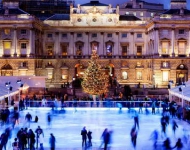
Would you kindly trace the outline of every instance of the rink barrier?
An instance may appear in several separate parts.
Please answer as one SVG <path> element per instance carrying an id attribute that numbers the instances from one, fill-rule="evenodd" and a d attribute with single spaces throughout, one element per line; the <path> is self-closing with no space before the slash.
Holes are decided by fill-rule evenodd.
<path id="1" fill-rule="evenodd" d="M 114 107 L 121 108 L 119 107 L 134 108 L 138 108 L 142 102 L 142 107 L 145 108 L 151 108 L 152 106 L 152 102 L 154 101 L 113 101 L 107 100 L 109 101 L 66 101 L 63 103 L 62 103 L 59 101 L 47 101 L 45 104 L 41 102 L 43 101 L 31 101 L 25 102 L 23 107 L 111 107 L 109 108 Z M 156 103 L 156 107 L 164 107 L 162 106 L 166 104 L 162 102 L 164 101 L 157 101 Z M 168 107 L 167 105 L 166 107 Z"/>

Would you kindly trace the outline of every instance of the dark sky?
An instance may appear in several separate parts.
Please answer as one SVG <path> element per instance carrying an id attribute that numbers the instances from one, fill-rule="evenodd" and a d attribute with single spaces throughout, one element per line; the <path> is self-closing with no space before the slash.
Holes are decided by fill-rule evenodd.
<path id="1" fill-rule="evenodd" d="M 121 4 L 126 2 L 130 0 L 98 0 L 102 3 L 107 4 L 111 4 L 115 7 L 117 4 Z M 143 1 L 154 3 L 152 2 L 157 3 L 163 3 L 166 9 L 168 9 L 170 6 L 170 0 L 145 0 Z M 84 4 L 89 2 L 92 0 L 75 0 L 75 4 Z M 189 9 L 190 1 L 188 0 L 187 0 L 188 2 L 188 7 Z"/>

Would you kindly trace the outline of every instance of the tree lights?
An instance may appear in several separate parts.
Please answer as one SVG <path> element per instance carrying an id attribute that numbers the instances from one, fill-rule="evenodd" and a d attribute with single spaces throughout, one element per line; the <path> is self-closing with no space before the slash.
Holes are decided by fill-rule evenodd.
<path id="1" fill-rule="evenodd" d="M 88 62 L 88 67 L 85 71 L 83 77 L 82 85 L 83 91 L 89 94 L 94 95 L 99 95 L 104 93 L 107 92 L 108 82 L 108 76 L 101 70 L 101 66 L 98 63 L 98 59 L 99 57 L 96 51 L 97 50 L 92 50 L 91 59 L 89 63 Z"/>

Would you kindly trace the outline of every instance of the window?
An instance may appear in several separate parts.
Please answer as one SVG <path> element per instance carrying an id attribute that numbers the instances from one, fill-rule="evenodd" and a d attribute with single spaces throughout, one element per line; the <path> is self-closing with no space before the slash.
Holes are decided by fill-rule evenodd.
<path id="1" fill-rule="evenodd" d="M 53 70 L 48 70 L 48 79 L 52 79 L 53 77 Z"/>
<path id="2" fill-rule="evenodd" d="M 142 80 L 142 73 L 143 72 L 139 71 L 137 73 L 137 80 Z"/>
<path id="3" fill-rule="evenodd" d="M 140 16 L 143 17 L 144 16 L 143 12 L 140 12 Z"/>
<path id="4" fill-rule="evenodd" d="M 178 53 L 181 54 L 185 54 L 185 42 L 179 42 L 178 49 Z"/>
<path id="5" fill-rule="evenodd" d="M 122 38 L 127 38 L 127 33 L 122 33 Z"/>
<path id="6" fill-rule="evenodd" d="M 127 46 L 122 46 L 122 56 L 127 56 Z"/>
<path id="7" fill-rule="evenodd" d="M 48 56 L 52 56 L 53 54 L 53 45 L 48 45 L 47 48 L 47 52 Z"/>
<path id="8" fill-rule="evenodd" d="M 168 68 L 169 66 L 169 62 L 163 62 L 162 65 L 163 68 Z"/>
<path id="9" fill-rule="evenodd" d="M 122 77 L 125 81 L 128 77 L 128 75 L 126 71 L 125 71 L 123 72 L 122 73 Z"/>
<path id="10" fill-rule="evenodd" d="M 10 35 L 10 29 L 4 29 L 4 34 L 6 35 Z"/>
<path id="11" fill-rule="evenodd" d="M 142 34 L 141 33 L 137 33 L 137 38 L 142 38 Z"/>
<path id="12" fill-rule="evenodd" d="M 94 32 L 92 35 L 92 38 L 96 38 L 97 36 L 96 32 L 95 34 Z"/>
<path id="13" fill-rule="evenodd" d="M 62 38 L 67 38 L 67 34 L 65 33 L 63 33 L 62 36 Z"/>
<path id="14" fill-rule="evenodd" d="M 97 52 L 98 48 L 98 43 L 97 42 L 93 42 L 92 45 L 92 50 L 96 50 Z"/>
<path id="15" fill-rule="evenodd" d="M 137 56 L 142 56 L 142 46 L 137 46 Z"/>
<path id="16" fill-rule="evenodd" d="M 62 52 L 62 56 L 67 56 L 67 44 L 62 44 L 61 47 Z"/>
<path id="17" fill-rule="evenodd" d="M 82 35 L 83 34 L 79 33 L 77 35 L 78 38 L 82 37 Z"/>
<path id="18" fill-rule="evenodd" d="M 129 12 L 126 12 L 126 15 L 129 15 Z"/>
<path id="19" fill-rule="evenodd" d="M 4 41 L 3 44 L 4 49 L 11 49 L 11 41 Z"/>
<path id="20" fill-rule="evenodd" d="M 106 52 L 108 56 L 112 56 L 112 54 L 113 44 L 111 43 L 107 43 L 106 48 Z"/>
<path id="21" fill-rule="evenodd" d="M 26 49 L 26 43 L 21 43 L 21 49 Z"/>
<path id="22" fill-rule="evenodd" d="M 164 82 L 169 81 L 169 72 L 168 71 L 164 71 L 162 72 L 163 80 Z"/>
<path id="23" fill-rule="evenodd" d="M 136 16 L 136 12 L 133 12 L 133 15 Z"/>
<path id="24" fill-rule="evenodd" d="M 24 29 L 21 30 L 21 35 L 26 35 L 26 30 Z"/>
<path id="25" fill-rule="evenodd" d="M 155 16 L 154 15 L 154 13 L 151 13 L 151 17 Z"/>
<path id="26" fill-rule="evenodd" d="M 76 55 L 78 56 L 82 56 L 83 43 L 82 42 L 78 42 L 77 44 L 76 42 Z"/>
<path id="27" fill-rule="evenodd" d="M 162 30 L 163 35 L 168 35 L 168 31 L 169 30 L 166 29 Z"/>
<path id="28" fill-rule="evenodd" d="M 179 32 L 179 34 L 184 34 L 186 32 L 182 29 L 180 29 Z"/>
<path id="29" fill-rule="evenodd" d="M 107 36 L 108 38 L 112 37 L 112 34 L 107 34 Z"/>
<path id="30" fill-rule="evenodd" d="M 54 36 L 50 33 L 48 34 L 47 35 L 48 38 L 52 38 Z"/>
<path id="31" fill-rule="evenodd" d="M 167 42 L 162 42 L 162 54 L 168 54 L 169 43 Z"/>

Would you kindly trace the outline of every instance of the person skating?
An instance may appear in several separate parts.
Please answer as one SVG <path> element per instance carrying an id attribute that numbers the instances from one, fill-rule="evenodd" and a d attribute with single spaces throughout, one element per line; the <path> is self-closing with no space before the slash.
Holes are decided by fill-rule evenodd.
<path id="1" fill-rule="evenodd" d="M 84 143 L 86 148 L 86 146 L 87 132 L 86 127 L 83 127 L 82 131 L 81 129 L 82 141 L 82 148 L 84 145 Z"/>
<path id="2" fill-rule="evenodd" d="M 134 148 L 136 148 L 137 138 L 137 133 L 138 135 L 136 128 L 136 126 L 132 126 L 134 127 L 132 128 L 130 133 L 131 137 L 131 141 Z"/>
<path id="3" fill-rule="evenodd" d="M 181 138 L 178 138 L 178 140 L 173 148 L 173 149 L 176 148 L 178 149 L 176 150 L 182 150 L 183 146 L 183 143 L 181 142 Z"/>
<path id="4" fill-rule="evenodd" d="M 56 141 L 55 137 L 51 132 L 49 142 L 50 146 L 50 150 L 55 150 L 55 145 Z"/>
<path id="5" fill-rule="evenodd" d="M 88 140 L 88 146 L 91 147 L 92 145 L 92 140 L 91 142 L 92 138 L 92 132 L 89 130 L 87 134 Z"/>
<path id="6" fill-rule="evenodd" d="M 32 117 L 30 113 L 28 112 L 25 117 L 26 123 L 27 124 L 29 124 L 26 126 L 30 127 L 30 123 L 32 119 Z"/>

